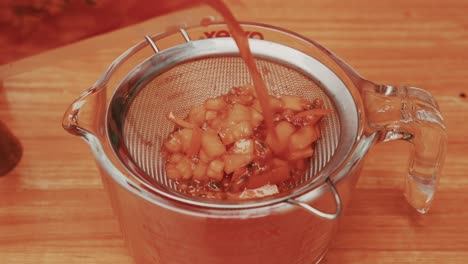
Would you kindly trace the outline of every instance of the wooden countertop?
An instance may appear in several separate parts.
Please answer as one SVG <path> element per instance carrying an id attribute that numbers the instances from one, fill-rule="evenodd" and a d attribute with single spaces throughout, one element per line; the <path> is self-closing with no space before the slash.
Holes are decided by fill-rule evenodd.
<path id="1" fill-rule="evenodd" d="M 367 78 L 378 83 L 409 85 L 425 88 L 435 96 L 445 117 L 449 138 L 447 158 L 437 197 L 429 214 L 419 215 L 406 205 L 401 191 L 410 148 L 405 142 L 394 142 L 377 145 L 370 152 L 351 205 L 341 219 L 338 234 L 327 257 L 327 263 L 468 263 L 468 257 L 468 142 L 466 138 L 468 110 L 468 2 L 453 0 L 413 0 L 301 1 L 258 0 L 246 2 L 244 9 L 235 8 L 237 18 L 271 24 L 295 31 L 317 41 L 336 53 Z M 0 178 L 0 263 L 53 263 L 133 263 L 126 249 L 100 180 L 94 161 L 86 144 L 80 139 L 67 134 L 61 127 L 61 118 L 67 106 L 96 80 L 114 58 L 141 38 L 140 25 L 127 28 L 83 41 L 0 67 L 0 117 L 20 139 L 24 147 L 24 155 L 19 165 L 13 172 Z M 147 28 L 158 25 L 156 19 L 144 24 Z"/>

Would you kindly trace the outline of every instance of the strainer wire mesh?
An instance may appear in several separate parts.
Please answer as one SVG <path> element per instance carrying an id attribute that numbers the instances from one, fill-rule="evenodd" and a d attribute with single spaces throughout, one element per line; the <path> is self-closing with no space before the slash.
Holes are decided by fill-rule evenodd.
<path id="1" fill-rule="evenodd" d="M 208 98 L 227 93 L 233 87 L 252 83 L 250 75 L 245 64 L 241 58 L 232 56 L 217 56 L 183 62 L 139 84 L 138 91 L 131 100 L 126 113 L 122 133 L 122 138 L 130 156 L 133 161 L 146 175 L 140 175 L 153 185 L 157 185 L 167 191 L 179 196 L 186 196 L 177 191 L 177 185 L 165 176 L 164 160 L 161 154 L 162 146 L 166 138 L 174 129 L 174 124 L 166 118 L 167 113 L 171 111 L 182 117 L 187 115 L 191 107 L 195 105 L 200 105 Z M 288 66 L 262 59 L 256 59 L 257 66 L 261 73 L 270 94 L 278 96 L 283 95 L 297 95 L 309 100 L 320 99 L 324 101 L 324 108 L 329 109 L 335 108 L 329 97 L 315 80 Z M 321 137 L 315 144 L 315 153 L 310 162 L 310 170 L 296 187 L 306 184 L 324 167 L 333 155 L 340 139 L 340 123 L 336 111 L 324 117 L 320 123 Z M 187 195 L 186 199 L 197 199 Z"/>

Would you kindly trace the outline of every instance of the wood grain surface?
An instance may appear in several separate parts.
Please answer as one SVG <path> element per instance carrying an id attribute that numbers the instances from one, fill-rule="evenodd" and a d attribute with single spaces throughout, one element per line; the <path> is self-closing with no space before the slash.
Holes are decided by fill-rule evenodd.
<path id="1" fill-rule="evenodd" d="M 468 263 L 468 143 L 466 139 L 468 104 L 468 0 L 383 0 L 379 1 L 359 0 L 354 1 L 310 0 L 253 0 L 233 9 L 239 19 L 268 23 L 295 31 L 317 41 L 336 53 L 365 77 L 378 83 L 415 86 L 427 89 L 435 96 L 445 117 L 449 138 L 447 158 L 438 193 L 432 209 L 427 215 L 419 215 L 406 205 L 401 191 L 409 153 L 409 145 L 403 142 L 394 142 L 376 145 L 370 152 L 351 205 L 340 220 L 339 231 L 326 258 L 326 263 L 357 263 L 364 264 L 387 263 Z M 86 144 L 80 139 L 67 134 L 61 127 L 61 118 L 68 105 L 95 81 L 110 63 L 127 48 L 141 39 L 136 25 L 6 65 L 0 66 L 0 118 L 21 141 L 24 147 L 24 155 L 19 165 L 13 172 L 0 178 L 0 263 L 42 264 L 69 263 L 133 263 L 128 253 L 104 191 L 94 161 Z M 157 25 L 157 20 L 150 20 L 143 25 Z"/>

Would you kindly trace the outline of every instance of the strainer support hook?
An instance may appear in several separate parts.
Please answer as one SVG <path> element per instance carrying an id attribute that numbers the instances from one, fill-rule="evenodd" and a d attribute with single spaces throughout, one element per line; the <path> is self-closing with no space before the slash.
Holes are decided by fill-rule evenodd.
<path id="1" fill-rule="evenodd" d="M 335 200 L 336 206 L 336 211 L 333 213 L 325 213 L 319 210 L 304 202 L 296 200 L 297 199 L 288 199 L 287 202 L 293 205 L 299 206 L 311 213 L 322 218 L 330 220 L 333 220 L 337 218 L 341 215 L 342 211 L 342 202 L 338 192 L 336 188 L 329 178 L 327 178 L 325 182 L 327 184 L 331 191 Z"/>
<path id="2" fill-rule="evenodd" d="M 147 41 L 154 51 L 156 53 L 160 52 L 159 51 L 159 49 L 156 44 L 150 36 L 146 35 L 145 36 L 146 41 Z"/>

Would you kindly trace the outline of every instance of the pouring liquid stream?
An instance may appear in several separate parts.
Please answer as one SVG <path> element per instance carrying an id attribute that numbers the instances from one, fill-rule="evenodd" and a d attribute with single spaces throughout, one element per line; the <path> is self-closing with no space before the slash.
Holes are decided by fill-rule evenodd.
<path id="1" fill-rule="evenodd" d="M 255 63 L 253 56 L 248 43 L 248 37 L 244 33 L 240 25 L 231 12 L 221 0 L 206 0 L 210 6 L 211 6 L 223 16 L 228 27 L 239 49 L 242 58 L 246 64 L 251 75 L 258 99 L 260 103 L 264 118 L 265 123 L 269 131 L 273 131 L 273 112 L 270 105 L 269 96 L 264 82 Z"/>
<path id="2" fill-rule="evenodd" d="M 221 0 L 175 0 L 171 1 L 165 1 L 159 6 L 160 10 L 156 11 L 157 15 L 161 15 L 202 4 L 207 4 L 220 13 L 228 27 L 234 40 L 239 49 L 241 56 L 249 70 L 262 111 L 262 113 L 266 127 L 268 131 L 273 131 L 274 124 L 273 121 L 273 112 L 271 107 L 268 93 L 264 82 L 257 67 L 248 43 L 248 39 L 240 25 L 232 13 Z M 272 136 L 276 137 L 276 133 L 271 133 Z"/>

